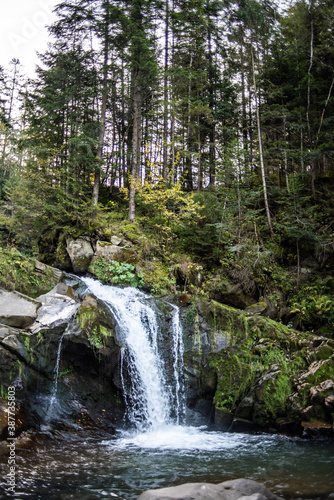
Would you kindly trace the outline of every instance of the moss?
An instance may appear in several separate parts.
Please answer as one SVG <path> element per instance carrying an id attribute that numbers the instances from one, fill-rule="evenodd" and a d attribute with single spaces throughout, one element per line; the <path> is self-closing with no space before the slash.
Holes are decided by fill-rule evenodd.
<path id="1" fill-rule="evenodd" d="M 292 391 L 292 385 L 290 377 L 286 373 L 280 372 L 276 377 L 269 381 L 264 391 L 262 400 L 265 405 L 267 411 L 272 419 L 276 419 L 280 415 L 285 413 L 288 398 Z"/>
<path id="2" fill-rule="evenodd" d="M 253 354 L 250 346 L 244 345 L 243 349 L 234 347 L 210 355 L 210 366 L 214 368 L 217 374 L 217 390 L 214 398 L 215 406 L 221 409 L 231 410 L 236 402 L 240 402 L 247 394 L 255 382 L 258 370 L 258 366 L 256 362 L 256 358 Z"/>
<path id="3" fill-rule="evenodd" d="M 110 320 L 106 311 L 102 307 L 98 307 L 97 301 L 94 305 L 86 305 L 82 304 L 79 309 L 77 315 L 77 319 L 80 324 L 81 330 L 86 333 L 88 339 L 91 345 L 99 349 L 106 347 L 109 338 L 115 339 L 115 333 L 110 324 Z M 95 299 L 90 300 L 94 301 Z"/>
<path id="4" fill-rule="evenodd" d="M 319 366 L 314 373 L 310 373 L 305 379 L 304 382 L 313 385 L 318 385 L 322 382 L 330 379 L 334 380 L 334 360 L 332 359 L 326 359 L 328 360 L 321 361 L 319 362 Z"/>
<path id="5" fill-rule="evenodd" d="M 138 263 L 138 268 L 140 268 L 141 273 L 146 286 L 147 286 L 154 295 L 166 295 L 171 292 L 174 293 L 175 291 L 175 284 L 176 282 L 175 277 L 170 274 L 169 267 L 168 265 L 158 260 L 151 261 L 145 260 L 140 260 Z"/>
<path id="6" fill-rule="evenodd" d="M 15 289 L 20 292 L 31 297 L 36 297 L 49 291 L 58 283 L 51 270 L 46 268 L 43 274 L 37 272 L 35 268 L 35 260 L 22 256 L 19 252 L 12 250 L 6 250 L 0 249 L 0 287 L 11 290 Z"/>
<path id="7" fill-rule="evenodd" d="M 223 331 L 230 335 L 232 339 L 243 339 L 247 337 L 248 333 L 248 329 L 246 321 L 246 314 L 232 307 L 218 303 L 218 302 L 213 301 L 207 311 L 206 315 L 209 324 L 211 324 L 212 331 L 216 332 Z"/>

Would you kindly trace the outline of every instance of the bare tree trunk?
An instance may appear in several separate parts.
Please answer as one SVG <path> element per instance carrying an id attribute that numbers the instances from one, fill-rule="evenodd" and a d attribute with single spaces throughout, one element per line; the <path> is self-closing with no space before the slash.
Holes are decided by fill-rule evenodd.
<path id="1" fill-rule="evenodd" d="M 314 28 L 312 10 L 313 4 L 312 0 L 310 2 L 309 9 L 311 17 L 311 24 L 310 26 L 311 30 L 310 45 L 310 58 L 308 70 L 307 89 L 307 103 L 306 116 L 308 132 L 308 138 L 309 148 L 311 152 L 314 146 L 312 139 L 310 119 L 311 94 L 311 72 L 313 64 L 313 60 L 314 50 L 313 46 L 314 38 Z M 312 194 L 315 195 L 315 167 L 313 157 L 312 159 L 312 155 L 309 159 L 311 171 L 311 184 Z"/>
<path id="2" fill-rule="evenodd" d="M 129 189 L 129 220 L 131 221 L 135 220 L 135 190 L 140 168 L 140 155 L 141 137 L 142 91 L 140 81 L 140 70 L 136 69 L 134 72 L 133 95 L 133 129 L 131 163 L 131 177 Z"/>
<path id="3" fill-rule="evenodd" d="M 286 122 L 286 118 L 284 115 L 283 122 L 284 142 L 284 149 L 283 153 L 284 157 L 284 168 L 286 184 L 286 188 L 288 193 L 290 193 L 290 189 L 288 172 L 288 168 L 287 149 L 287 139 Z"/>
<path id="4" fill-rule="evenodd" d="M 257 124 L 258 136 L 259 151 L 262 182 L 263 191 L 264 197 L 264 201 L 266 212 L 269 230 L 270 230 L 271 239 L 274 239 L 274 235 L 271 218 L 268 200 L 266 182 L 264 160 L 263 154 L 262 139 L 261 126 L 259 104 L 258 100 L 255 70 L 253 47 L 251 48 L 252 66 L 253 79 L 254 93 L 254 97 L 255 103 Z"/>
<path id="5" fill-rule="evenodd" d="M 97 153 L 97 167 L 95 171 L 93 190 L 93 206 L 97 206 L 99 198 L 100 178 L 100 171 L 103 155 L 103 147 L 105 134 L 106 124 L 106 109 L 107 105 L 108 83 L 108 68 L 109 46 L 108 40 L 109 36 L 109 14 L 108 10 L 109 4 L 109 0 L 106 0 L 104 7 L 105 9 L 105 22 L 104 45 L 103 77 L 102 97 L 101 112 L 99 133 Z"/>
<path id="6" fill-rule="evenodd" d="M 169 51 L 169 2 L 170 1 L 166 0 L 165 15 L 165 49 L 164 72 L 164 113 L 163 146 L 163 168 L 162 177 L 166 182 L 168 170 L 168 145 L 167 147 L 168 139 L 168 71 L 169 63 L 168 65 Z"/>

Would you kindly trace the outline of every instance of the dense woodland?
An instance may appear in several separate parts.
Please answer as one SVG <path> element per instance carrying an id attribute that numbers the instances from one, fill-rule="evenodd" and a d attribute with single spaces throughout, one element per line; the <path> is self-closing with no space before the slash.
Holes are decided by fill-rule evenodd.
<path id="1" fill-rule="evenodd" d="M 24 61 L 0 61 L 0 189 L 2 246 L 16 246 L 26 255 L 34 255 L 47 262 L 65 266 L 63 255 L 67 236 L 87 235 L 105 238 L 108 232 L 120 231 L 141 248 L 140 258 L 155 263 L 145 280 L 157 294 L 178 289 L 214 296 L 231 285 L 239 285 L 244 292 L 273 305 L 273 317 L 303 329 L 312 329 L 331 335 L 334 324 L 334 203 L 334 6 L 332 0 L 296 0 L 283 6 L 273 0 L 67 0 L 57 5 L 58 20 L 50 29 L 50 49 L 41 56 L 34 80 L 24 77 Z"/>

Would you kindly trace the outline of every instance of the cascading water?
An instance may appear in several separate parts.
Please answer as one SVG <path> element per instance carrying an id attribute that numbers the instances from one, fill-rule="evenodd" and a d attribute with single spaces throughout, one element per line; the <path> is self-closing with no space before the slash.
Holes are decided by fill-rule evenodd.
<path id="1" fill-rule="evenodd" d="M 183 378 L 184 370 L 184 364 L 183 360 L 184 350 L 182 326 L 180 319 L 179 308 L 173 305 L 174 312 L 173 317 L 173 353 L 174 359 L 173 368 L 175 383 L 175 396 L 176 418 L 176 423 L 179 424 L 184 422 L 186 412 L 184 382 Z"/>
<path id="2" fill-rule="evenodd" d="M 47 411 L 46 410 L 45 423 L 49 423 L 52 418 L 52 416 L 57 397 L 58 383 L 59 369 L 61 354 L 63 340 L 65 333 L 66 332 L 64 332 L 61 337 L 58 346 L 56 363 L 54 371 L 54 383 L 52 393 L 49 401 L 49 405 Z"/>
<path id="3" fill-rule="evenodd" d="M 183 380 L 183 350 L 182 333 L 178 310 L 177 306 L 171 306 L 173 313 L 172 329 L 173 335 L 173 381 L 167 381 L 164 361 L 159 350 L 159 325 L 157 314 L 150 305 L 150 297 L 134 288 L 119 288 L 111 286 L 106 286 L 90 278 L 83 278 L 82 280 L 93 294 L 104 302 L 111 309 L 116 320 L 119 339 L 123 345 L 121 353 L 121 376 L 124 397 L 127 408 L 127 416 L 130 422 L 139 430 L 154 429 L 175 423 L 179 424 L 183 419 L 185 412 Z"/>
<path id="4" fill-rule="evenodd" d="M 56 362 L 54 370 L 54 383 L 53 388 L 46 413 L 45 419 L 45 423 L 48 424 L 52 420 L 55 407 L 57 400 L 58 384 L 59 370 L 62 348 L 63 340 L 65 336 L 69 333 L 71 323 L 69 322 L 64 333 L 61 335 L 58 346 Z"/>

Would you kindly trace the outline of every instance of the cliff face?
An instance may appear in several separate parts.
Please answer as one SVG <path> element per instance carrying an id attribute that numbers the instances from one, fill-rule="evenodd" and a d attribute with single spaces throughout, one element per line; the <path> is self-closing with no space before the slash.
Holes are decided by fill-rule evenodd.
<path id="1" fill-rule="evenodd" d="M 189 385 L 193 392 L 189 394 L 189 404 L 195 408 L 205 412 L 217 430 L 245 431 L 268 430 L 272 432 L 284 432 L 301 435 L 318 435 L 333 436 L 333 412 L 334 366 L 333 353 L 334 341 L 328 338 L 299 332 L 274 321 L 251 312 L 247 313 L 213 301 L 209 302 L 197 301 L 182 310 L 185 344 L 185 368 Z"/>
<path id="2" fill-rule="evenodd" d="M 38 428 L 42 425 L 49 424 L 63 427 L 70 426 L 100 428 L 113 434 L 115 422 L 123 416 L 123 406 L 120 394 L 120 383 L 118 373 L 120 350 L 114 329 L 115 321 L 104 305 L 92 296 L 88 295 L 83 299 L 71 286 L 61 283 L 47 294 L 37 297 L 36 301 L 39 305 L 36 318 L 22 329 L 15 326 L 0 325 L 0 367 L 2 407 L 6 406 L 4 401 L 9 386 L 15 386 L 18 409 L 24 413 L 16 433 L 28 428 Z M 6 438 L 6 419 L 2 419 L 1 435 Z"/>

